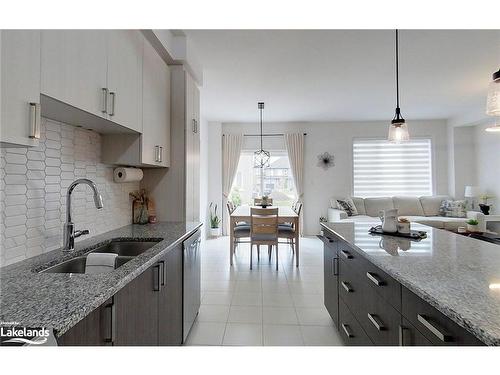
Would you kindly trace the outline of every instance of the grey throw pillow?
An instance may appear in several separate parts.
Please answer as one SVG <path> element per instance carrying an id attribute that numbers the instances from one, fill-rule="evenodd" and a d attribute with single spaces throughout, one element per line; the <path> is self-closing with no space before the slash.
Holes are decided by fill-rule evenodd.
<path id="1" fill-rule="evenodd" d="M 443 200 L 441 203 L 440 209 L 439 211 L 441 216 L 447 217 L 451 217 L 464 218 L 467 216 L 467 211 L 466 204 L 465 200 L 459 200 L 455 201 L 451 200 Z"/>
<path id="2" fill-rule="evenodd" d="M 358 215 L 358 212 L 355 205 L 354 204 L 353 200 L 351 198 L 347 198 L 343 200 L 337 199 L 337 204 L 338 208 L 346 212 L 348 216 L 354 216 Z"/>

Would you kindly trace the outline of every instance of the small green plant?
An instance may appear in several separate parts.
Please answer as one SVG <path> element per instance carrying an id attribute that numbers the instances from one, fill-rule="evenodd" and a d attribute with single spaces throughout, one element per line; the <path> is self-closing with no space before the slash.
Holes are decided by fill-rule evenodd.
<path id="1" fill-rule="evenodd" d="M 468 219 L 466 223 L 470 225 L 477 225 L 479 224 L 478 220 L 472 219 Z"/>
<path id="2" fill-rule="evenodd" d="M 210 227 L 214 229 L 217 228 L 219 228 L 220 220 L 220 219 L 217 214 L 217 204 L 214 205 L 214 204 L 212 201 L 209 206 L 210 216 Z"/>

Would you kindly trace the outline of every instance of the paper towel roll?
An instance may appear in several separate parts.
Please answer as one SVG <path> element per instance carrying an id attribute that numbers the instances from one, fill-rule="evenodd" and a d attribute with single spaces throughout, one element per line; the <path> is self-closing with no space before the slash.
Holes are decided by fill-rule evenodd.
<path id="1" fill-rule="evenodd" d="M 114 169 L 114 180 L 116 183 L 120 183 L 131 182 L 141 181 L 143 177 L 143 172 L 141 169 L 137 168 L 126 168 L 120 167 Z"/>

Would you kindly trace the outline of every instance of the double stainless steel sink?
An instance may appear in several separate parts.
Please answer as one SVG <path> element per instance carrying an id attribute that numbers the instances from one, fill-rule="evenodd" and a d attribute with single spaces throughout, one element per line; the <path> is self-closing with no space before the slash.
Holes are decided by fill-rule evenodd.
<path id="1" fill-rule="evenodd" d="M 88 252 L 87 254 L 77 257 L 71 259 L 53 266 L 39 272 L 42 273 L 77 273 L 84 274 L 85 270 L 87 255 L 91 253 L 104 253 L 117 254 L 115 262 L 115 270 L 135 257 L 143 253 L 161 240 L 157 239 L 155 240 L 134 241 L 120 240 L 113 240 Z"/>

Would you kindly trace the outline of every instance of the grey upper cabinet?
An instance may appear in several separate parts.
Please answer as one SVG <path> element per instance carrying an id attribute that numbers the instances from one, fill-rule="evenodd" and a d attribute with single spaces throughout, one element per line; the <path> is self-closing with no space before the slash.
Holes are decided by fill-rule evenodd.
<path id="1" fill-rule="evenodd" d="M 95 115 L 106 117 L 106 110 L 105 105 L 108 98 L 105 90 L 107 85 L 107 31 L 97 30 L 42 30 L 42 46 L 41 50 L 42 60 L 41 68 L 42 74 L 42 83 L 41 92 L 50 97 Z"/>
<path id="2" fill-rule="evenodd" d="M 142 132 L 142 59 L 143 37 L 139 30 L 43 30 L 41 41 L 41 93 L 57 101 L 115 123 L 126 129 L 138 132 Z M 58 114 L 51 113 L 47 116 L 59 120 Z M 64 108 L 58 112 L 71 110 Z M 81 120 L 81 115 L 73 117 Z M 84 118 L 83 122 L 90 121 Z"/>
<path id="3" fill-rule="evenodd" d="M 8 147 L 37 146 L 38 142 L 41 112 L 40 111 L 40 31 L 34 30 L 0 30 L 0 66 L 1 70 L 0 79 L 1 88 L 0 95 L 0 145 Z"/>

